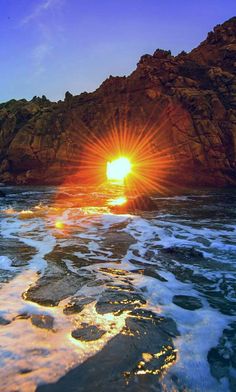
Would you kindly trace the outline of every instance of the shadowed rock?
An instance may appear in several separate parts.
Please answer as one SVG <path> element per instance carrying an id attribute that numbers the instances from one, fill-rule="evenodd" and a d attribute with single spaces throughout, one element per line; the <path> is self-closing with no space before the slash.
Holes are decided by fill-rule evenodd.
<path id="1" fill-rule="evenodd" d="M 146 265 L 144 269 L 139 269 L 133 270 L 130 272 L 140 274 L 142 275 L 151 277 L 163 282 L 167 282 L 167 280 L 159 274 L 157 272 L 155 267 L 146 267 Z M 135 260 L 134 262 L 130 261 L 135 264 Z"/>
<path id="2" fill-rule="evenodd" d="M 216 378 L 219 382 L 222 379 L 228 379 L 230 391 L 235 391 L 236 383 L 236 378 L 235 374 L 236 368 L 236 322 L 232 322 L 224 329 L 222 334 L 216 347 L 211 348 L 208 354 L 207 358 L 209 363 L 212 376 Z"/>
<path id="3" fill-rule="evenodd" d="M 136 241 L 129 233 L 122 231 L 121 230 L 126 228 L 127 224 L 127 222 L 123 223 L 125 224 L 120 224 L 119 226 L 115 225 L 112 225 L 110 229 L 104 234 L 104 238 L 101 242 L 101 246 L 106 249 L 112 251 L 112 258 L 119 259 L 119 260 L 126 255 L 127 252 L 130 246 L 136 242 Z"/>
<path id="4" fill-rule="evenodd" d="M 53 278 L 45 276 L 39 279 L 35 285 L 31 287 L 23 294 L 23 298 L 26 300 L 32 301 L 45 306 L 57 306 L 61 300 L 73 295 L 88 281 L 85 277 L 81 277 L 77 275 L 72 273 L 68 273 L 67 275 L 61 278 Z"/>
<path id="5" fill-rule="evenodd" d="M 89 297 L 79 296 L 80 297 L 75 297 L 71 298 L 70 302 L 65 306 L 64 311 L 63 309 L 64 314 L 68 315 L 72 314 L 79 313 L 83 310 L 86 305 L 89 304 L 95 300 L 93 297 Z"/>
<path id="6" fill-rule="evenodd" d="M 204 257 L 203 253 L 193 248 L 177 247 L 173 246 L 175 247 L 164 248 L 160 250 L 162 251 L 160 252 L 168 254 L 177 258 L 181 258 L 181 260 L 185 259 L 186 260 L 191 260 L 195 259 L 199 260 L 204 259 Z"/>
<path id="7" fill-rule="evenodd" d="M 43 276 L 40 277 L 35 284 L 28 289 L 23 295 L 24 299 L 32 301 L 45 306 L 57 306 L 61 300 L 73 295 L 84 285 L 94 278 L 92 274 L 84 276 L 82 269 L 75 273 L 68 269 L 66 262 L 67 259 L 73 260 L 73 248 L 70 246 L 71 254 L 68 251 L 68 247 L 65 248 L 65 252 L 63 252 L 63 247 L 56 245 L 52 251 L 44 257 L 48 263 Z M 83 267 L 83 263 L 78 266 Z"/>
<path id="8" fill-rule="evenodd" d="M 53 317 L 49 315 L 39 315 L 35 314 L 31 316 L 31 323 L 35 326 L 42 329 L 48 329 L 52 330 L 53 329 L 54 321 Z"/>
<path id="9" fill-rule="evenodd" d="M 100 329 L 96 326 L 86 326 L 84 327 L 75 329 L 77 330 L 72 331 L 72 337 L 78 340 L 85 341 L 92 341 L 100 339 L 106 332 L 106 331 Z"/>
<path id="10" fill-rule="evenodd" d="M 133 292 L 109 289 L 104 292 L 101 296 L 96 304 L 96 311 L 101 314 L 111 313 L 115 313 L 119 314 L 123 312 L 123 311 L 132 310 L 145 304 L 146 302 L 141 296 L 140 294 Z"/>
<path id="11" fill-rule="evenodd" d="M 14 267 L 18 267 L 26 265 L 36 253 L 36 252 L 35 248 L 31 247 L 32 246 L 27 245 L 15 238 L 5 238 L 0 236 L 0 242 L 1 256 L 5 256 L 9 257 L 12 261 L 11 265 Z"/>
<path id="12" fill-rule="evenodd" d="M 108 392 L 112 391 L 117 392 L 126 391 L 131 392 L 162 391 L 159 381 L 159 378 L 165 370 L 175 362 L 176 358 L 176 352 L 173 345 L 172 337 L 178 334 L 175 324 L 172 320 L 159 317 L 148 311 L 137 310 L 127 317 L 125 326 L 120 334 L 111 339 L 102 350 L 79 366 L 70 371 L 55 384 L 44 385 L 37 387 L 37 392 L 70 392 L 74 391 L 79 392 L 85 392 L 97 390 L 100 392 Z"/>
<path id="13" fill-rule="evenodd" d="M 201 303 L 200 299 L 197 298 L 192 296 L 180 295 L 175 295 L 173 298 L 173 303 L 180 307 L 184 309 L 190 310 L 194 310 L 199 309 L 202 307 L 202 303 Z"/>

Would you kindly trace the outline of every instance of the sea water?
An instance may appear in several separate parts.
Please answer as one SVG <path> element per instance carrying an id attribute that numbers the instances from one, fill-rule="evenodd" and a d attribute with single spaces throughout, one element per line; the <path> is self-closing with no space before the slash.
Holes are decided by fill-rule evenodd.
<path id="1" fill-rule="evenodd" d="M 116 191 L 78 187 L 2 187 L 7 196 L 0 199 L 0 391 L 34 391 L 38 385 L 55 382 L 66 373 L 101 351 L 111 339 L 122 332 L 128 312 L 97 314 L 96 302 L 108 286 L 123 287 L 124 282 L 143 295 L 145 302 L 141 306 L 155 314 L 172 319 L 176 324 L 178 332 L 173 341 L 177 356 L 159 380 L 163 390 L 172 391 L 236 391 L 236 194 L 235 190 L 203 190 L 175 196 L 151 195 L 157 206 L 156 211 L 129 213 L 114 213 L 109 207 L 109 201 L 116 196 Z M 57 274 L 65 273 L 77 275 L 85 279 L 74 294 L 94 299 L 84 306 L 82 313 L 67 315 L 64 310 L 70 301 L 71 295 L 61 293 L 57 305 L 45 302 L 46 291 L 36 299 L 25 294 L 47 271 L 49 296 L 54 294 L 49 292 L 57 278 Z M 70 333 L 83 322 L 101 327 L 106 333 L 95 342 L 75 340 Z M 48 328 L 32 321 L 35 315 L 52 317 L 54 327 Z M 59 290 L 69 290 L 66 285 Z"/>

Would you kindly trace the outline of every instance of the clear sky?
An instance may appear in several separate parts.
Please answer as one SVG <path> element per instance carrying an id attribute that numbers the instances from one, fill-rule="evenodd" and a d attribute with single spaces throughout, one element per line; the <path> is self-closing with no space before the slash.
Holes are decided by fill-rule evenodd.
<path id="1" fill-rule="evenodd" d="M 156 48 L 170 49 L 174 55 L 183 50 L 188 51 L 199 44 L 216 24 L 223 22 L 236 14 L 236 0 L 0 0 L 0 101 L 5 101 L 12 98 L 25 98 L 30 99 L 35 95 L 40 96 L 44 94 L 51 100 L 63 99 L 65 91 L 69 90 L 73 95 L 85 91 L 93 91 L 110 75 L 127 75 L 134 70 L 141 55 L 154 52 Z"/>

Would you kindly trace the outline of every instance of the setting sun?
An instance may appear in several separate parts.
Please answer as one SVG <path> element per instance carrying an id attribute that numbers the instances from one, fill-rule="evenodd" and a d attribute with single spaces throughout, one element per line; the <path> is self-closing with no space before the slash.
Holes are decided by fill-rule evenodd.
<path id="1" fill-rule="evenodd" d="M 131 173 L 131 164 L 128 158 L 124 157 L 121 157 L 111 162 L 107 162 L 107 176 L 108 180 L 112 180 L 121 181 L 130 173 Z"/>

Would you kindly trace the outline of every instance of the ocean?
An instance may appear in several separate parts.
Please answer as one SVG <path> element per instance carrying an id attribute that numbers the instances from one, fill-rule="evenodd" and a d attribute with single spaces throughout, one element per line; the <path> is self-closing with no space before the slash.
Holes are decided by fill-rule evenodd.
<path id="1" fill-rule="evenodd" d="M 185 194 L 175 196 L 151 195 L 157 206 L 156 211 L 137 211 L 133 214 L 115 213 L 111 206 L 120 191 L 112 188 L 72 187 L 7 186 L 0 189 L 6 194 L 0 201 L 0 391 L 91 391 L 95 388 L 100 391 L 115 391 L 236 391 L 236 191 L 232 189 L 223 190 L 215 189 L 193 190 Z"/>

